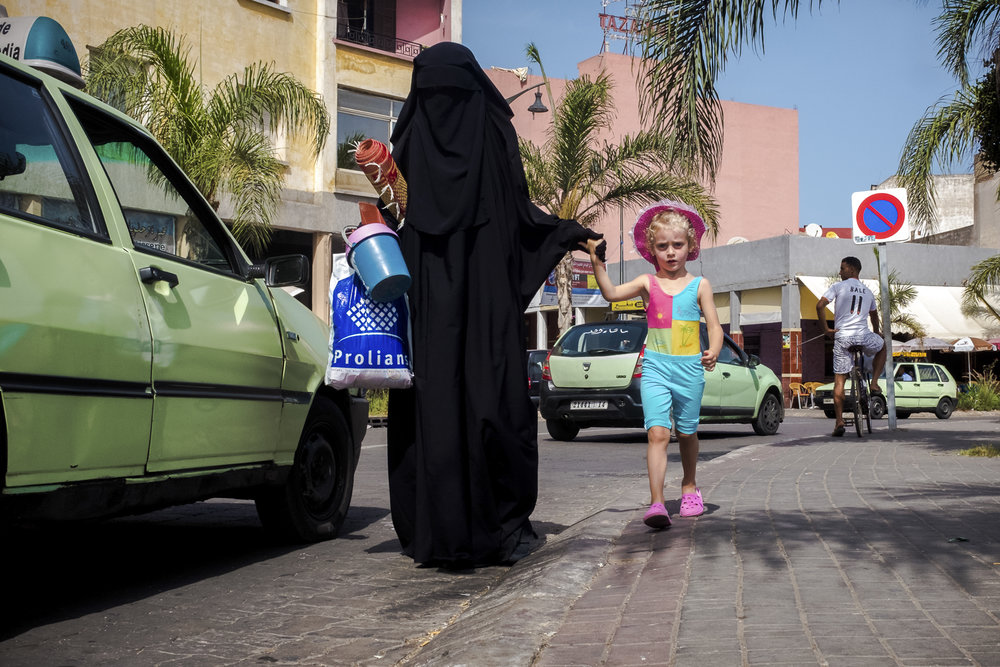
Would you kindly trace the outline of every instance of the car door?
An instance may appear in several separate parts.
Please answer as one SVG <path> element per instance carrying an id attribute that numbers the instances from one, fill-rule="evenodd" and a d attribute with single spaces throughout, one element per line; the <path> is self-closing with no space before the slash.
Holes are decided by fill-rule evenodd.
<path id="1" fill-rule="evenodd" d="M 246 261 L 209 206 L 158 145 L 144 133 L 80 99 L 72 106 L 98 157 L 117 206 L 113 216 L 127 230 L 133 246 L 128 252 L 140 281 L 153 339 L 152 363 L 153 415 L 147 471 L 152 472 L 221 466 L 272 459 L 278 440 L 282 410 L 283 345 L 271 298 L 261 280 L 245 280 L 242 274 Z"/>
<path id="2" fill-rule="evenodd" d="M 142 474 L 147 456 L 152 406 L 150 386 L 150 330 L 139 285 L 127 251 L 113 243 L 84 166 L 53 94 L 36 79 L 0 62 L 0 225 L 0 428 L 6 426 L 6 488 L 45 485 Z"/>
<path id="3" fill-rule="evenodd" d="M 920 384 L 915 363 L 904 363 L 896 366 L 894 377 L 895 400 L 897 409 L 918 409 L 920 405 Z"/>
<path id="4" fill-rule="evenodd" d="M 752 416 L 756 405 L 758 383 L 755 375 L 747 365 L 743 356 L 733 342 L 725 337 L 715 368 L 705 373 L 705 389 L 703 394 L 701 414 L 707 416 Z M 702 329 L 702 346 L 704 350 L 708 346 L 707 335 L 703 324 Z"/>
<path id="5" fill-rule="evenodd" d="M 919 400 L 919 407 L 922 409 L 933 409 L 937 404 L 939 397 L 945 393 L 945 386 L 938 374 L 936 367 L 931 364 L 917 364 Z"/>

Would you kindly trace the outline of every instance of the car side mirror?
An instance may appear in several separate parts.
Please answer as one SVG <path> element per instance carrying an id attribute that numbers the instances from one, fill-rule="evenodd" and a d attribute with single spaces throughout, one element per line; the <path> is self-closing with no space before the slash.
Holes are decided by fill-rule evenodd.
<path id="1" fill-rule="evenodd" d="M 749 368 L 754 368 L 760 365 L 760 360 L 758 356 L 754 354 L 750 354 L 748 357 L 748 364 Z"/>
<path id="2" fill-rule="evenodd" d="M 303 255 L 296 254 L 266 258 L 263 263 L 252 264 L 248 272 L 248 279 L 258 279 L 263 278 L 267 287 L 302 286 L 308 283 L 310 276 L 310 267 L 309 260 Z"/>
<path id="3" fill-rule="evenodd" d="M 4 151 L 0 153 L 0 181 L 9 176 L 18 175 L 26 172 L 26 159 L 24 155 L 17 151 L 9 152 Z"/>

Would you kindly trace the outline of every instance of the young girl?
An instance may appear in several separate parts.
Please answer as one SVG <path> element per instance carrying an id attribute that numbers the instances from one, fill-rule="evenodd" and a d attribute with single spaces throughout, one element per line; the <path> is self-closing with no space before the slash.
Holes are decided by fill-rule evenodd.
<path id="1" fill-rule="evenodd" d="M 699 450 L 697 434 L 705 370 L 713 370 L 724 340 L 709 281 L 687 273 L 686 262 L 698 257 L 700 241 L 705 229 L 704 222 L 693 208 L 680 202 L 663 199 L 641 211 L 632 233 L 637 252 L 656 267 L 656 274 L 644 274 L 620 286 L 613 285 L 597 253 L 598 240 L 589 240 L 587 245 L 597 282 L 603 296 L 610 302 L 627 300 L 642 295 L 646 301 L 648 327 L 642 372 L 641 393 L 648 438 L 647 464 L 652 503 L 644 517 L 645 524 L 654 528 L 666 528 L 671 522 L 663 500 L 672 413 L 680 450 L 683 473 L 679 514 L 683 517 L 699 516 L 704 510 L 702 497 L 696 482 L 696 466 Z M 707 325 L 709 347 L 701 351 L 699 329 L 702 315 Z"/>

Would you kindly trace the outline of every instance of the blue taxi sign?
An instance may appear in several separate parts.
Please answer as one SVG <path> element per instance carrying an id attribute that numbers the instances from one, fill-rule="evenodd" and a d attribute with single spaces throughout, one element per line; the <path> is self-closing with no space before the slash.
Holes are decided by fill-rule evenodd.
<path id="1" fill-rule="evenodd" d="M 79 60 L 71 39 L 59 23 L 48 17 L 41 16 L 15 17 L 0 16 L 0 53 L 13 59 L 21 61 L 79 89 L 84 87 Z"/>

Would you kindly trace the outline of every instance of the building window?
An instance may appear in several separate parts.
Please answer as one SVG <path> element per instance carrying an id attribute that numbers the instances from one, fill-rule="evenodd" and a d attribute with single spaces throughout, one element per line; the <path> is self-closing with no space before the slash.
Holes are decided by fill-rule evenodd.
<path id="1" fill-rule="evenodd" d="M 391 53 L 410 59 L 414 58 L 423 48 L 420 44 L 396 38 L 396 0 L 337 0 L 337 39 Z"/>
<path id="2" fill-rule="evenodd" d="M 402 106 L 402 101 L 346 89 L 341 87 L 338 91 L 337 145 L 338 168 L 358 169 L 352 151 L 359 142 L 369 138 L 375 139 L 389 145 L 389 139 Z"/>

